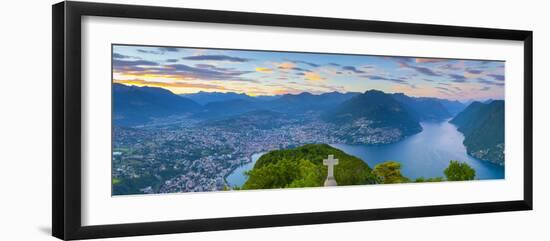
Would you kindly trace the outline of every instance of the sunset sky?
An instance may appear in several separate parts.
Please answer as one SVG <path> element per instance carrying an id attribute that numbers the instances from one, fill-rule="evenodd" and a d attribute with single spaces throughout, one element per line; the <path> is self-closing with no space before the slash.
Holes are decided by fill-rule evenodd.
<path id="1" fill-rule="evenodd" d="M 283 52 L 189 48 L 131 46 L 113 45 L 113 82 L 129 85 L 160 87 L 167 89 L 177 94 L 203 91 L 210 92 L 228 92 L 245 93 L 252 96 L 261 95 L 295 94 L 305 92 L 316 94 L 335 91 L 342 92 L 364 92 L 371 89 L 375 89 L 390 93 L 401 92 L 411 96 L 435 97 L 458 100 L 504 99 L 504 62 L 498 61 L 441 59 L 427 58 L 401 57 Z"/>

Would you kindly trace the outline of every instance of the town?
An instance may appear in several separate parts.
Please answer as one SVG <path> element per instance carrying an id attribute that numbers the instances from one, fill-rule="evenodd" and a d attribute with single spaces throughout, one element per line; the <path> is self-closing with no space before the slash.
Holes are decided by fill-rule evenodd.
<path id="1" fill-rule="evenodd" d="M 319 120 L 318 116 L 309 114 L 292 119 L 276 118 L 271 119 L 269 124 L 278 127 L 274 128 L 263 126 L 259 127 L 246 122 L 236 122 L 232 124 L 228 122 L 213 122 L 209 123 L 186 121 L 164 126 L 153 125 L 136 128 L 114 127 L 113 164 L 112 168 L 113 188 L 113 195 L 148 193 L 168 193 L 214 191 L 231 189 L 225 179 L 235 168 L 252 161 L 251 156 L 256 153 L 294 147 L 311 143 L 347 143 L 382 144 L 394 142 L 403 137 L 398 129 L 386 128 L 370 128 L 371 122 L 360 119 L 349 125 L 336 125 Z"/>

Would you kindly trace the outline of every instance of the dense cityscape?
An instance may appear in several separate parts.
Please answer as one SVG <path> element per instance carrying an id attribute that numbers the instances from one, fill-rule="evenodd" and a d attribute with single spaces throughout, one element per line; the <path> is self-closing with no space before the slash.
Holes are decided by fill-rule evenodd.
<path id="1" fill-rule="evenodd" d="M 271 126 L 255 126 L 258 120 L 253 119 L 248 122 L 239 122 L 233 125 L 220 125 L 216 122 L 201 122 L 190 120 L 175 122 L 165 121 L 173 124 L 166 126 L 160 126 L 152 125 L 136 128 L 114 127 L 113 167 L 113 183 L 131 179 L 135 182 L 142 181 L 151 183 L 138 189 L 142 193 L 196 192 L 220 190 L 231 188 L 226 182 L 225 177 L 231 173 L 237 167 L 251 161 L 251 156 L 256 153 L 313 143 L 350 143 L 383 144 L 397 141 L 402 135 L 398 129 L 369 127 L 370 121 L 362 119 L 357 120 L 352 124 L 340 126 L 319 120 L 317 114 L 311 114 L 289 119 L 281 118 L 274 118 L 269 121 Z M 275 125 L 279 128 L 269 128 Z M 260 114 L 254 117 L 261 118 Z"/>

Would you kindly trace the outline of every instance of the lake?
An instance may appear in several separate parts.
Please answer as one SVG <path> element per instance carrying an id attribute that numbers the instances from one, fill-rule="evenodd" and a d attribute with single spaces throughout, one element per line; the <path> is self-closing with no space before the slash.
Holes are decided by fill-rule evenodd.
<path id="1" fill-rule="evenodd" d="M 261 152 L 263 153 L 258 153 L 254 154 L 251 156 L 252 162 L 242 165 L 231 172 L 231 174 L 226 177 L 226 181 L 230 187 L 238 186 L 239 187 L 243 185 L 246 181 L 247 179 L 247 175 L 246 177 L 245 172 L 253 168 L 256 161 L 265 153 Z"/>
<path id="2" fill-rule="evenodd" d="M 462 143 L 464 138 L 463 134 L 458 131 L 455 126 L 445 121 L 446 122 L 424 122 L 420 123 L 423 128 L 422 132 L 406 138 L 398 142 L 384 145 L 362 145 L 330 144 L 332 146 L 361 159 L 367 163 L 372 169 L 376 164 L 390 160 L 400 162 L 402 166 L 402 174 L 407 177 L 413 179 L 419 177 L 444 177 L 443 171 L 448 165 L 450 160 L 457 160 L 466 163 L 476 170 L 476 179 L 504 179 L 504 167 L 492 164 L 486 161 L 482 161 L 468 155 L 465 147 Z M 252 162 L 244 165 L 233 171 L 226 179 L 231 186 L 242 186 L 246 180 L 246 176 L 244 172 L 253 168 L 254 164 L 263 153 L 252 155 Z"/>

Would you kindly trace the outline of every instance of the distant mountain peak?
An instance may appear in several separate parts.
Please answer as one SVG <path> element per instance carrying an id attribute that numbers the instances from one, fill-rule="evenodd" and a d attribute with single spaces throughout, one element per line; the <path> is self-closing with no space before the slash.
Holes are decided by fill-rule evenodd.
<path id="1" fill-rule="evenodd" d="M 370 89 L 372 90 L 369 90 L 365 91 L 364 95 L 365 94 L 386 94 L 386 93 L 380 90 Z"/>
<path id="2" fill-rule="evenodd" d="M 302 92 L 297 95 L 299 96 L 313 96 L 313 94 L 308 92 Z"/>
<path id="3" fill-rule="evenodd" d="M 407 111 L 404 105 L 393 98 L 391 94 L 387 94 L 381 91 L 375 90 L 369 90 L 362 94 L 357 95 L 344 102 L 326 114 L 325 119 L 330 122 L 344 126 L 348 125 L 357 126 L 368 126 L 368 128 L 379 128 L 394 129 L 399 131 L 401 137 L 413 134 L 422 130 L 421 126 L 411 113 Z"/>
<path id="4" fill-rule="evenodd" d="M 181 94 L 179 95 L 190 99 L 202 105 L 205 105 L 212 102 L 217 102 L 238 99 L 251 100 L 251 101 L 255 100 L 255 98 L 243 93 L 227 92 L 210 92 L 200 91 L 196 93 L 185 94 Z"/>
<path id="5" fill-rule="evenodd" d="M 142 86 L 131 85 L 127 85 L 119 83 L 113 83 L 113 90 L 116 91 L 145 91 L 151 93 L 156 93 L 175 94 L 172 92 L 170 90 L 158 87 Z"/>
<path id="6" fill-rule="evenodd" d="M 314 96 L 314 94 L 307 92 L 303 92 L 294 94 L 292 93 L 284 94 L 283 97 L 299 97 L 310 96 Z"/>

